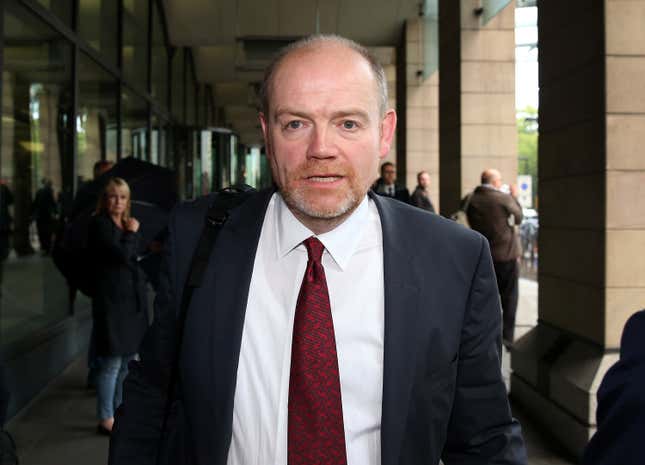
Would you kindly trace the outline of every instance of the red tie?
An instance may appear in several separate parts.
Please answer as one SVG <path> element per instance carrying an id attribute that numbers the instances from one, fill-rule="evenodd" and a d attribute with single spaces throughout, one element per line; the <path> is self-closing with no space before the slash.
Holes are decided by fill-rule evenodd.
<path id="1" fill-rule="evenodd" d="M 323 244 L 313 236 L 304 241 L 308 253 L 308 262 L 298 298 L 294 321 L 288 409 L 288 465 L 347 465 L 338 364 L 334 331 L 326 279 L 321 260 L 324 249 Z"/>

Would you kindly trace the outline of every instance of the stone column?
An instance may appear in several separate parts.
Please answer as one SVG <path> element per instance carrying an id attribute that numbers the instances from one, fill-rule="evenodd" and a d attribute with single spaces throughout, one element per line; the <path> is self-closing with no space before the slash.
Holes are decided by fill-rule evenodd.
<path id="1" fill-rule="evenodd" d="M 645 131 L 645 89 L 638 84 L 645 73 L 645 31 L 640 23 L 645 14 L 645 0 L 588 2 L 580 0 L 568 2 L 540 2 L 539 9 L 540 116 L 539 155 L 540 226 L 539 325 L 516 343 L 512 357 L 511 394 L 549 428 L 570 452 L 579 455 L 594 430 L 597 389 L 604 373 L 617 358 L 622 328 L 627 318 L 645 304 L 645 159 L 642 155 L 642 142 Z"/>
<path id="2" fill-rule="evenodd" d="M 420 171 L 428 171 L 431 178 L 430 195 L 436 210 L 439 208 L 439 127 L 438 123 L 439 111 L 438 99 L 439 87 L 439 75 L 438 70 L 424 80 L 423 75 L 424 64 L 425 22 L 422 18 L 406 20 L 405 31 L 405 102 L 400 102 L 405 105 L 405 126 L 403 130 L 406 139 L 406 147 L 405 156 L 406 160 L 404 176 L 400 181 L 406 184 L 411 193 L 417 185 L 416 175 Z"/>
<path id="3" fill-rule="evenodd" d="M 441 214 L 450 214 L 458 208 L 460 199 L 480 183 L 480 173 L 487 168 L 496 168 L 500 170 L 506 183 L 515 183 L 517 175 L 517 134 L 515 112 L 515 57 L 514 20 L 515 2 L 511 1 L 496 17 L 484 25 L 475 10 L 480 6 L 480 0 L 439 0 L 439 30 L 440 52 L 439 66 L 440 178 L 440 194 L 442 201 Z"/>

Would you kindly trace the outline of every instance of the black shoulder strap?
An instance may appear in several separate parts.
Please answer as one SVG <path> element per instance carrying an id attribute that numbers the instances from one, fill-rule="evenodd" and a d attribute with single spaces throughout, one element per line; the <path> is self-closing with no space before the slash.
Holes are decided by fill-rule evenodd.
<path id="1" fill-rule="evenodd" d="M 180 352 L 182 343 L 184 324 L 194 289 L 201 286 L 204 274 L 207 267 L 212 250 L 221 229 L 228 219 L 230 211 L 245 201 L 256 190 L 247 185 L 236 185 L 219 191 L 208 211 L 205 220 L 205 224 L 192 257 L 191 265 L 184 285 L 178 319 L 178 339 L 177 352 Z"/>
<path id="2" fill-rule="evenodd" d="M 219 191 L 207 213 L 204 226 L 194 252 L 183 290 L 177 322 L 177 340 L 175 353 L 168 386 L 168 396 L 162 426 L 162 439 L 168 427 L 169 418 L 174 400 L 179 378 L 179 363 L 187 314 L 194 290 L 201 286 L 204 274 L 207 267 L 212 250 L 221 229 L 228 219 L 231 210 L 246 201 L 256 190 L 248 185 L 236 185 Z M 158 451 L 156 464 L 161 462 L 161 447 Z"/>

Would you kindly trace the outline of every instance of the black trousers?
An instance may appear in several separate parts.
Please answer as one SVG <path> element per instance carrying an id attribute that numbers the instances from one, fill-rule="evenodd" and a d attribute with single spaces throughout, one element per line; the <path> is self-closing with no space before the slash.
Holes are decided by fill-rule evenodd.
<path id="1" fill-rule="evenodd" d="M 503 262 L 494 262 L 494 267 L 500 296 L 503 315 L 503 330 L 502 334 L 504 343 L 512 343 L 514 335 L 515 323 L 519 294 L 519 265 L 517 260 Z"/>

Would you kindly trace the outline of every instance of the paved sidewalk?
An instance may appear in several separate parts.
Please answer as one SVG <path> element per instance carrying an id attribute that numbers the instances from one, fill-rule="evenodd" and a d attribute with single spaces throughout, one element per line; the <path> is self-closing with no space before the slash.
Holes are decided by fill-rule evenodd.
<path id="1" fill-rule="evenodd" d="M 108 438 L 96 434 L 95 401 L 94 391 L 85 390 L 86 361 L 82 358 L 73 363 L 36 398 L 30 405 L 10 421 L 8 428 L 16 440 L 22 465 L 103 465 L 107 464 Z M 513 412 L 522 424 L 529 454 L 529 465 L 573 465 L 574 461 L 570 460 L 554 443 L 552 439 L 533 424 L 519 407 L 513 405 Z M 521 280 L 522 297 L 518 317 L 518 323 L 526 325 L 526 331 L 537 321 L 537 285 L 533 281 Z M 504 361 L 505 377 L 508 377 L 509 355 L 505 352 Z"/>

